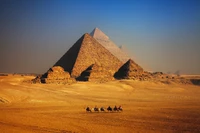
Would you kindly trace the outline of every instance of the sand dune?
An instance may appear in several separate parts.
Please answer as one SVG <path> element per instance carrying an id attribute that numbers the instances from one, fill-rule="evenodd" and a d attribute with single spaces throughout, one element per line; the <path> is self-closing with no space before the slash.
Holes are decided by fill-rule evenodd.
<path id="1" fill-rule="evenodd" d="M 110 133 L 119 132 L 119 133 L 130 132 L 200 132 L 200 87 L 198 86 L 173 84 L 169 85 L 158 83 L 154 83 L 146 81 L 141 82 L 128 80 L 115 81 L 104 83 L 78 82 L 71 85 L 31 84 L 22 81 L 34 78 L 30 76 L 19 76 L 0 76 L 0 128 L 2 133 L 14 133 L 18 132 L 23 133 L 66 133 L 70 132 L 89 133 L 99 133 L 106 132 Z M 88 113 L 84 110 L 87 106 L 92 107 L 96 106 L 101 107 L 101 106 L 105 107 L 109 106 L 122 105 L 124 111 L 120 113 L 110 113 L 106 112 L 94 113 Z"/>

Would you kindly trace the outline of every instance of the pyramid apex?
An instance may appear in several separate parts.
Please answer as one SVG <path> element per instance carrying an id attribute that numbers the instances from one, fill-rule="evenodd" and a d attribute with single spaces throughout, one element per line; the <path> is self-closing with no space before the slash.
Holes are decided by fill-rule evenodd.
<path id="1" fill-rule="evenodd" d="M 83 36 L 83 38 L 87 37 L 91 37 L 92 36 L 88 33 L 84 33 L 86 34 L 83 34 L 82 38 Z"/>
<path id="2" fill-rule="evenodd" d="M 97 27 L 95 28 L 94 29 L 90 34 L 92 37 L 102 39 L 109 39 L 109 37 L 103 32 L 98 28 Z"/>
<path id="3" fill-rule="evenodd" d="M 130 59 L 124 64 L 130 64 L 134 63 L 135 65 L 135 62 L 131 59 Z"/>
<path id="4" fill-rule="evenodd" d="M 98 27 L 96 27 L 92 30 L 94 31 L 98 30 L 96 31 L 100 30 Z"/>
<path id="5" fill-rule="evenodd" d="M 85 33 L 84 36 L 88 36 L 89 34 L 90 33 Z"/>
<path id="6" fill-rule="evenodd" d="M 135 62 L 131 59 L 130 59 L 126 62 Z"/>

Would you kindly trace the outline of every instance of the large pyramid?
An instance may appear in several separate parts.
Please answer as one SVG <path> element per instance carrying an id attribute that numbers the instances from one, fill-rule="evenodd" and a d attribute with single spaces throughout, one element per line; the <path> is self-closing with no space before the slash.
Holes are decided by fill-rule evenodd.
<path id="1" fill-rule="evenodd" d="M 120 60 L 113 55 L 105 48 L 92 37 L 88 34 L 86 33 L 62 56 L 58 62 L 56 62 L 54 66 L 59 66 L 63 68 L 64 68 L 64 70 L 70 73 L 71 77 L 76 78 L 78 78 L 81 74 L 84 71 L 89 67 L 94 64 L 99 64 L 113 75 L 123 64 Z"/>
<path id="2" fill-rule="evenodd" d="M 128 61 L 130 58 L 129 56 L 118 47 L 117 46 L 115 43 L 110 40 L 108 36 L 99 29 L 97 28 L 96 28 L 89 34 L 94 38 L 103 46 L 108 50 L 116 57 L 122 62 L 124 63 Z"/>

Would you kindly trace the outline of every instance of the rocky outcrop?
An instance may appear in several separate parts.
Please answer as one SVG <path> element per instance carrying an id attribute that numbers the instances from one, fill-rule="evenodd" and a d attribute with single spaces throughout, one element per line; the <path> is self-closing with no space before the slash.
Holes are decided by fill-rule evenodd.
<path id="1" fill-rule="evenodd" d="M 27 81 L 34 84 L 37 83 L 41 83 L 41 76 L 43 75 L 38 75 L 40 76 L 36 76 L 36 78 L 35 78 L 30 81 Z"/>
<path id="2" fill-rule="evenodd" d="M 173 76 L 169 74 L 166 74 L 162 72 L 155 72 L 151 74 L 152 76 L 152 78 L 157 79 L 176 79 L 177 77 L 178 76 Z"/>

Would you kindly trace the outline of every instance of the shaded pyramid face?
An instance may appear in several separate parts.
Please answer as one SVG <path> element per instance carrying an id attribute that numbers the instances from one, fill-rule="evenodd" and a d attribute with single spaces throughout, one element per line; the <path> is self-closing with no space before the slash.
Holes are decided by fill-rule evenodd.
<path id="1" fill-rule="evenodd" d="M 116 57 L 121 61 L 124 63 L 128 61 L 130 58 L 129 56 L 118 47 L 117 48 L 116 44 L 113 44 L 115 43 L 111 41 L 108 36 L 103 33 L 100 29 L 96 28 L 89 34 L 94 38 L 104 47 L 108 50 Z"/>
<path id="2" fill-rule="evenodd" d="M 66 71 L 70 73 L 71 75 L 71 77 L 76 78 L 80 76 L 83 71 L 93 64 L 97 63 L 104 67 L 105 68 L 114 75 L 115 72 L 121 67 L 122 63 L 121 61 L 114 56 L 106 49 L 100 44 L 92 37 L 88 34 L 84 34 L 70 49 L 66 52 L 54 66 L 61 66 Z"/>
<path id="3" fill-rule="evenodd" d="M 121 79 L 125 78 L 126 79 L 137 78 L 137 77 L 142 75 L 143 73 L 144 72 L 142 67 L 141 67 L 132 60 L 130 59 L 123 65 L 122 65 L 118 71 L 119 72 L 116 72 L 114 76 L 116 77 L 114 78 Z"/>

